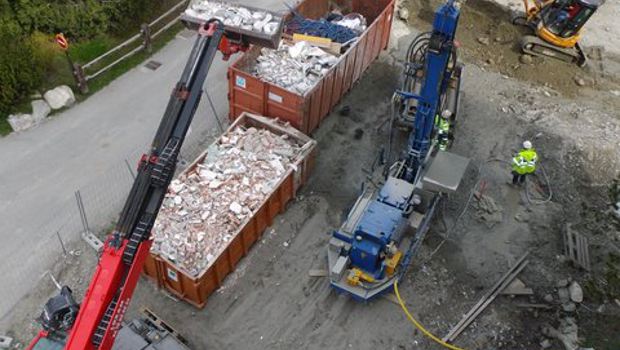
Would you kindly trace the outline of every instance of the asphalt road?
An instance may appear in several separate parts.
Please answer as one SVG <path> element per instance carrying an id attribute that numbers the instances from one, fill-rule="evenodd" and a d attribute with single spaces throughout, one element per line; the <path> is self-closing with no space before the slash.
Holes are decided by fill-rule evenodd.
<path id="1" fill-rule="evenodd" d="M 65 243 L 79 238 L 79 220 L 73 193 L 78 189 L 86 189 L 92 198 L 86 206 L 92 226 L 97 227 L 105 223 L 101 218 L 115 216 L 130 181 L 124 162 L 126 158 L 133 164 L 151 141 L 168 100 L 172 88 L 178 79 L 193 45 L 193 37 L 187 38 L 179 35 L 151 58 L 163 64 L 154 71 L 138 66 L 83 102 L 50 118 L 47 122 L 29 131 L 0 138 L 0 255 L 1 259 L 0 280 L 0 319 L 8 318 L 12 308 L 40 279 L 62 252 L 55 231 L 59 230 Z M 229 63 L 216 58 L 204 87 L 212 98 L 219 116 L 224 119 L 228 114 L 226 68 Z M 204 98 L 195 117 L 187 146 L 196 148 L 205 136 L 216 134 L 218 129 L 208 104 Z M 283 2 L 275 0 L 253 1 L 236 1 L 277 10 L 285 8 Z"/>

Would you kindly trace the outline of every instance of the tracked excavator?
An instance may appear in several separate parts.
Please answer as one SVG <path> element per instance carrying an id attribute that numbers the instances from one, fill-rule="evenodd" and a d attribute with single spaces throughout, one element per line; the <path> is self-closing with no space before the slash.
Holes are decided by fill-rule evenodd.
<path id="1" fill-rule="evenodd" d="M 523 0 L 525 10 L 524 15 L 520 15 L 513 18 L 513 24 L 526 26 L 531 29 L 533 35 L 526 35 L 521 40 L 521 48 L 523 52 L 531 55 L 551 57 L 583 67 L 587 62 L 587 58 L 579 43 L 583 26 L 606 0 Z"/>

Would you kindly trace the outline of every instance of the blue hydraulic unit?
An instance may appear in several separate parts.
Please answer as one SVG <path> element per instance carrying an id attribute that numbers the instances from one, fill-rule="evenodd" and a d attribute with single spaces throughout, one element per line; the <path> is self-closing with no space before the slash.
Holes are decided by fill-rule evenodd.
<path id="1" fill-rule="evenodd" d="M 468 164 L 468 159 L 446 151 L 439 151 L 438 118 L 443 118 L 446 123 L 454 125 L 458 110 L 461 72 L 463 67 L 457 63 L 455 37 L 460 11 L 459 2 L 450 0 L 436 11 L 432 30 L 415 38 L 408 51 L 402 89 L 395 93 L 396 113 L 392 125 L 399 123 L 411 129 L 406 146 L 398 160 L 388 168 L 382 185 L 372 188 L 366 188 L 356 202 L 341 227 L 333 233 L 328 246 L 328 259 L 330 283 L 336 290 L 346 293 L 359 300 L 368 301 L 391 289 L 394 282 L 401 278 L 415 253 L 426 235 L 436 207 L 443 194 L 456 191 Z"/>

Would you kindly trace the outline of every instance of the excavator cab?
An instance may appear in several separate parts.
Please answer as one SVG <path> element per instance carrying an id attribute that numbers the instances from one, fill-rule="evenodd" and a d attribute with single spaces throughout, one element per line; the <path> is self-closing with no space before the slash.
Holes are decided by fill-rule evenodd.
<path id="1" fill-rule="evenodd" d="M 554 3 L 544 8 L 541 12 L 541 17 L 543 25 L 549 32 L 559 38 L 566 39 L 576 36 L 588 20 L 603 2 L 603 0 L 562 0 Z"/>
<path id="2" fill-rule="evenodd" d="M 525 8 L 525 15 L 513 17 L 513 24 L 527 26 L 533 31 L 533 35 L 525 35 L 521 41 L 522 52 L 535 56 L 547 56 L 571 63 L 575 63 L 581 67 L 585 66 L 587 58 L 579 44 L 580 34 L 582 28 L 600 6 L 604 4 L 605 0 L 550 0 L 546 1 L 536 0 L 531 3 L 527 0 L 523 0 Z"/>

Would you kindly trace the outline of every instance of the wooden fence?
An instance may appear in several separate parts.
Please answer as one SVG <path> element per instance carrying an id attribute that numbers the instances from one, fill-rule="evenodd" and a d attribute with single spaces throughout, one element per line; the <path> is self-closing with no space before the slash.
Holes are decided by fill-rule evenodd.
<path id="1" fill-rule="evenodd" d="M 134 35 L 118 45 L 92 60 L 82 65 L 78 63 L 73 63 L 73 74 L 79 89 L 81 93 L 88 93 L 88 82 L 114 67 L 124 60 L 132 56 L 141 51 L 152 52 L 152 40 L 177 23 L 180 19 L 180 15 L 175 17 L 153 33 L 152 31 L 156 26 L 166 18 L 186 5 L 189 0 L 182 0 L 156 19 L 149 23 L 142 24 L 140 32 Z M 139 41 L 142 41 L 139 45 L 110 63 L 99 69 L 87 75 L 86 70 L 94 67 L 108 57 L 124 48 L 125 48 Z"/>

